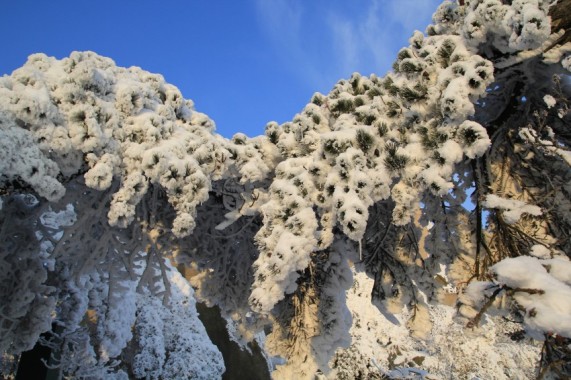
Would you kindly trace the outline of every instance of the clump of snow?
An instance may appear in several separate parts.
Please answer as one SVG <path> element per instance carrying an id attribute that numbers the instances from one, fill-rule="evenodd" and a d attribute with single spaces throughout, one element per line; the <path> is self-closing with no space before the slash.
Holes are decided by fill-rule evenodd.
<path id="1" fill-rule="evenodd" d="M 521 256 L 516 258 L 505 259 L 493 266 L 492 270 L 499 284 L 509 287 L 513 292 L 513 298 L 524 311 L 524 322 L 526 326 L 527 333 L 534 338 L 542 340 L 545 333 L 553 333 L 566 337 L 571 337 L 571 281 L 571 262 L 562 258 L 543 260 L 528 256 Z"/>
<path id="2" fill-rule="evenodd" d="M 545 246 L 544 245 L 536 244 L 531 247 L 530 253 L 531 255 L 540 259 L 547 259 L 551 258 L 552 255 L 550 250 Z"/>
<path id="3" fill-rule="evenodd" d="M 66 209 L 58 212 L 55 212 L 50 209 L 42 214 L 40 218 L 42 225 L 48 228 L 56 230 L 62 227 L 68 227 L 72 225 L 76 222 L 77 218 L 73 204 L 67 204 Z"/>
<path id="4" fill-rule="evenodd" d="M 547 106 L 548 110 L 549 109 L 555 106 L 556 102 L 555 98 L 552 96 L 548 94 L 543 97 L 543 99 L 544 101 Z"/>
<path id="5" fill-rule="evenodd" d="M 531 249 L 532 256 L 521 256 L 513 258 L 507 258 L 492 266 L 490 270 L 494 278 L 494 282 L 472 282 L 466 289 L 460 299 L 460 313 L 471 320 L 478 313 L 482 313 L 484 303 L 493 296 L 502 302 L 496 302 L 495 307 L 506 308 L 505 297 L 516 303 L 516 308 L 523 317 L 523 324 L 528 335 L 537 340 L 543 340 L 546 334 L 554 334 L 569 338 L 571 334 L 571 263 L 567 257 L 559 255 L 553 256 L 550 250 L 542 245 L 534 245 Z"/>
<path id="6" fill-rule="evenodd" d="M 495 290 L 495 286 L 486 281 L 472 281 L 468 287 L 463 290 L 458 299 L 459 303 L 459 313 L 463 316 L 470 319 L 476 317 L 477 313 L 483 306 L 487 297 L 491 296 Z"/>
<path id="7" fill-rule="evenodd" d="M 464 152 L 467 157 L 472 158 L 478 157 L 484 154 L 490 146 L 491 142 L 484 127 L 479 124 L 472 121 L 464 121 L 459 127 L 457 131 L 457 142 L 464 148 Z"/>
<path id="8" fill-rule="evenodd" d="M 494 194 L 488 194 L 483 204 L 486 207 L 501 210 L 503 210 L 502 214 L 506 223 L 511 224 L 516 224 L 524 213 L 529 215 L 538 216 L 543 215 L 540 207 L 534 205 L 530 205 L 522 201 L 511 199 L 502 198 Z"/>
<path id="9" fill-rule="evenodd" d="M 571 53 L 571 42 L 568 42 L 562 45 L 556 45 L 551 49 L 543 53 L 543 62 L 550 64 L 555 64 L 559 62 L 566 68 L 564 61 L 569 58 L 569 53 Z"/>

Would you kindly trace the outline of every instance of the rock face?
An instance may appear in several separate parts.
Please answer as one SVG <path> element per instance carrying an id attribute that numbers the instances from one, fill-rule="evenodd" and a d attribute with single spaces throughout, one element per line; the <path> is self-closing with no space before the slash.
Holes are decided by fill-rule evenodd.
<path id="1" fill-rule="evenodd" d="M 197 308 L 199 316 L 207 331 L 208 336 L 211 340 L 218 348 L 223 355 L 226 371 L 223 375 L 222 380 L 242 379 L 259 380 L 267 380 L 271 379 L 267 362 L 260 348 L 255 342 L 249 344 L 251 353 L 243 349 L 235 342 L 230 340 L 226 325 L 226 321 L 222 318 L 218 307 L 208 307 L 202 303 L 197 303 Z"/>

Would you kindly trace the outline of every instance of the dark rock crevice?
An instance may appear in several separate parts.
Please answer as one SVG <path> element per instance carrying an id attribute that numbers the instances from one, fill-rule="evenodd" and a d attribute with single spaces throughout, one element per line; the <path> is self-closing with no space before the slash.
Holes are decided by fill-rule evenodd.
<path id="1" fill-rule="evenodd" d="M 208 335 L 211 340 L 218 348 L 223 355 L 226 371 L 223 375 L 222 380 L 239 380 L 243 379 L 256 380 L 267 380 L 271 379 L 268 364 L 260 348 L 255 341 L 248 345 L 252 353 L 243 349 L 235 342 L 230 339 L 225 320 L 221 315 L 219 307 L 207 307 L 205 304 L 197 302 L 196 306 L 200 319 L 205 327 Z"/>

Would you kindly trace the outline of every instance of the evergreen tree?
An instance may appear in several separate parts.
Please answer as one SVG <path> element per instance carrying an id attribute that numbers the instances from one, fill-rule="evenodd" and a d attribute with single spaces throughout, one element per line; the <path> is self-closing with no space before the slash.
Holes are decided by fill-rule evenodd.
<path id="1" fill-rule="evenodd" d="M 196 313 L 195 299 L 220 307 L 234 338 L 244 344 L 266 333 L 264 345 L 267 354 L 284 359 L 272 374 L 277 378 L 312 378 L 317 372 L 333 378 L 399 376 L 394 369 L 424 377 L 422 369 L 461 376 L 474 371 L 478 363 L 450 368 L 450 359 L 429 349 L 439 307 L 451 293 L 459 293 L 456 325 L 482 332 L 481 323 L 491 311 L 504 313 L 529 336 L 544 343 L 536 375 L 564 378 L 570 376 L 571 302 L 571 166 L 570 102 L 571 42 L 569 0 L 445 1 L 437 10 L 425 34 L 415 31 L 408 46 L 400 50 L 391 72 L 383 77 L 354 75 L 337 83 L 328 95 L 317 93 L 291 122 L 267 124 L 265 135 L 250 138 L 238 132 L 230 141 L 214 133 L 214 123 L 161 77 L 136 68 L 125 69 L 91 52 L 76 52 L 61 61 L 37 53 L 21 68 L 0 79 L 0 298 L 0 346 L 4 362 L 41 342 L 54 350 L 50 362 L 71 377 L 216 378 L 225 371 L 221 355 L 208 339 Z M 374 333 L 376 321 L 367 308 L 371 301 L 388 318 L 404 310 L 411 335 L 444 364 L 425 362 L 419 355 L 408 357 L 389 341 L 371 348 L 359 342 L 364 326 Z M 170 263 L 192 268 L 191 287 Z M 367 356 L 384 347 L 388 355 L 381 364 Z M 371 279 L 367 305 L 354 306 Z M 460 339 L 463 329 L 449 332 Z"/>

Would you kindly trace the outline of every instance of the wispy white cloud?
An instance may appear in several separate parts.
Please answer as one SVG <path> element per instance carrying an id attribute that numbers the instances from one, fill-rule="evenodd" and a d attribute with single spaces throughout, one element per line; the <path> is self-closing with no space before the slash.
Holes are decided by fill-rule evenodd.
<path id="1" fill-rule="evenodd" d="M 359 44 L 354 43 L 359 40 L 356 29 L 350 21 L 341 17 L 336 13 L 331 13 L 328 18 L 328 22 L 333 40 L 333 45 L 335 57 L 335 61 L 340 68 L 345 72 L 353 70 L 359 66 L 360 57 Z"/>
<path id="2" fill-rule="evenodd" d="M 410 34 L 416 29 L 423 31 L 426 25 L 419 26 L 418 19 L 429 19 L 436 10 L 437 6 L 442 2 L 439 0 L 392 0 L 387 2 L 389 14 L 392 20 L 397 20 L 404 30 L 408 30 Z"/>
<path id="3" fill-rule="evenodd" d="M 306 37 L 308 30 L 307 25 L 304 25 L 304 21 L 307 16 L 307 9 L 304 2 L 299 0 L 256 0 L 256 4 L 258 19 L 260 25 L 274 45 L 274 49 L 280 60 L 280 64 L 284 66 L 307 83 L 309 87 L 319 88 L 322 81 L 323 75 L 319 69 L 319 63 L 312 54 L 312 50 L 307 48 Z"/>
<path id="4" fill-rule="evenodd" d="M 356 14 L 349 15 L 339 9 L 333 8 L 329 10 L 328 21 L 328 27 L 333 38 L 333 42 L 336 49 L 335 61 L 339 63 L 339 67 L 345 76 L 357 70 L 365 75 L 381 70 L 386 69 L 394 57 L 389 53 L 395 49 L 391 47 L 391 39 L 394 40 L 394 36 L 400 33 L 400 25 L 391 21 L 391 16 L 387 10 L 387 5 L 390 1 L 373 0 L 369 2 L 367 7 Z M 371 72 L 365 72 L 368 68 Z"/>
<path id="5" fill-rule="evenodd" d="M 384 9 L 387 3 L 391 3 L 392 1 L 386 2 L 382 2 L 378 0 L 373 0 L 367 12 L 367 16 L 365 22 L 358 26 L 359 32 L 359 39 L 361 42 L 361 50 L 364 52 L 363 55 L 372 57 L 372 62 L 368 66 L 372 68 L 387 68 L 394 59 L 391 53 L 394 49 L 391 45 L 391 39 L 394 39 L 394 36 L 402 32 L 388 22 L 391 18 L 391 14 Z"/>
<path id="6" fill-rule="evenodd" d="M 299 38 L 301 29 L 302 3 L 300 2 L 284 0 L 275 0 L 271 1 L 263 0 L 257 0 L 256 2 L 259 20 L 272 39 L 284 44 L 294 46 Z"/>
<path id="7" fill-rule="evenodd" d="M 354 70 L 366 75 L 373 73 L 383 75 L 395 58 L 395 52 L 407 44 L 408 38 L 415 29 L 424 29 L 441 0 L 380 0 L 358 1 L 349 3 L 325 0 L 304 1 L 300 0 L 256 0 L 259 22 L 273 44 L 284 65 L 292 72 L 311 86 L 326 92 L 339 78 L 348 77 Z M 358 6 L 365 4 L 361 10 Z"/>
<path id="8" fill-rule="evenodd" d="M 395 58 L 395 51 L 406 45 L 406 41 L 415 29 L 423 30 L 441 0 L 372 0 L 359 18 L 354 15 L 348 16 L 337 9 L 330 9 L 329 25 L 332 35 L 336 36 L 336 45 L 342 46 L 341 54 L 337 57 L 339 61 L 344 62 L 343 67 L 351 66 L 355 70 L 369 68 L 381 75 L 378 69 L 389 67 Z"/>

